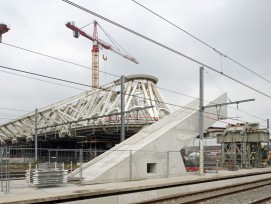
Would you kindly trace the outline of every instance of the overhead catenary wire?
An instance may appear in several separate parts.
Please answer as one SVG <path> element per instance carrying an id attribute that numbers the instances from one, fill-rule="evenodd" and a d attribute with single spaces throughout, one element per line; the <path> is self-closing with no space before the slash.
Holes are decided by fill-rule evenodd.
<path id="1" fill-rule="evenodd" d="M 134 0 L 132 0 L 132 1 L 148 11 L 153 14 L 170 24 L 180 30 L 198 41 L 211 49 L 220 55 L 221 71 L 222 73 L 222 61 L 221 56 L 222 56 L 228 59 L 238 65 L 250 72 L 267 82 L 270 83 L 271 83 L 271 81 L 262 76 L 249 68 L 243 65 L 236 60 L 235 60 L 227 55 L 223 53 L 207 43 L 182 28 L 168 20 L 152 10 L 143 5 L 138 2 Z"/>
<path id="2" fill-rule="evenodd" d="M 84 86 L 91 87 L 90 85 L 83 84 L 67 80 L 65 80 L 49 76 L 38 74 L 31 72 L 27 72 L 25 71 L 12 68 L 4 67 L 5 66 L 0 66 L 1 67 L 6 69 L 10 69 L 14 71 L 17 71 L 33 75 L 37 75 L 41 77 L 49 78 L 51 79 L 58 80 L 70 83 Z M 170 106 L 181 108 L 187 109 L 189 110 L 193 110 L 195 111 L 197 109 L 189 108 L 187 107 L 174 104 L 165 102 L 161 102 Z M 4 108 L 0 108 L 1 109 L 9 110 L 22 111 L 26 112 L 31 113 L 32 111 L 21 110 L 17 109 Z M 262 119 L 254 115 L 248 113 L 244 111 L 241 112 L 243 112 L 257 118 Z M 139 98 L 144 99 L 144 97 L 142 97 L 134 95 L 134 97 L 138 97 Z M 98 89 L 101 89 L 103 91 L 111 91 L 109 90 L 105 90 L 101 88 Z M 212 113 L 205 111 L 204 112 L 208 114 L 212 114 Z M 175 93 L 181 94 L 182 95 L 186 95 L 177 92 L 173 92 Z M 197 98 L 195 97 L 189 96 L 189 97 L 193 98 Z M 220 120 L 215 120 L 218 121 L 223 122 Z M 12 119 L 10 118 L 5 118 L 8 119 Z M 116 92 L 118 91 L 114 91 L 112 92 Z M 124 95 L 128 95 L 130 94 L 126 94 Z M 162 89 L 164 90 L 166 90 L 167 89 Z M 153 100 L 156 101 L 158 100 Z M 161 89 L 163 88 L 159 88 Z M 168 91 L 170 91 L 169 89 Z M 241 111 L 240 109 L 239 111 Z M 183 112 L 185 112 L 184 110 Z M 213 115 L 215 115 L 214 113 Z M 207 115 L 206 117 L 208 117 Z"/>
<path id="3" fill-rule="evenodd" d="M 57 83 L 51 82 L 44 80 L 38 79 L 31 77 L 26 76 L 13 73 L 4 71 L 0 71 L 3 72 L 4 72 L 20 76 L 36 80 L 42 81 L 44 82 L 58 85 L 71 88 L 80 90 L 87 91 L 84 89 L 78 88 L 70 86 Z M 157 87 L 158 89 L 173 93 L 177 94 L 191 98 L 197 99 L 196 98 L 198 97 L 190 96 L 186 94 L 181 93 L 167 89 L 159 87 Z M 259 119 L 263 119 L 259 117 L 251 114 L 247 112 L 243 111 L 240 109 L 237 110 L 240 111 L 246 114 Z M 25 48 L 22 48 L 17 46 L 11 45 L 17 48 L 25 50 Z M 209 102 L 211 101 L 205 100 L 203 101 L 208 102 Z M 229 107 L 229 108 L 237 109 L 236 110 L 238 109 L 231 107 Z M 50 56 L 50 57 L 55 58 L 55 57 Z M 45 54 L 40 53 L 43 55 Z M 175 106 L 174 103 L 173 106 Z M 26 51 L 28 51 L 27 49 Z M 35 54 L 37 54 L 36 52 Z M 65 60 L 64 62 L 66 62 Z M 111 75 L 113 75 L 112 73 Z M 30 110 L 29 112 L 31 112 Z"/>
<path id="4" fill-rule="evenodd" d="M 3 44 L 16 48 L 29 52 L 47 57 L 65 62 L 66 64 L 67 62 L 69 63 L 80 66 L 90 69 L 92 69 L 91 68 L 81 65 L 80 65 L 76 63 L 65 60 L 60 59 L 53 56 L 49 56 L 49 55 L 38 52 L 28 49 L 6 43 L 3 43 Z M 13 73 L 5 71 L 0 71 L 7 73 L 24 77 L 31 79 L 32 79 L 45 82 L 48 83 L 54 84 L 58 85 L 75 89 L 80 90 L 87 91 L 84 89 L 78 88 L 70 86 L 57 83 L 48 81 L 35 78 L 26 76 Z M 177 94 L 191 98 L 197 99 L 196 98 L 198 97 L 190 96 L 189 95 L 174 91 L 160 87 L 157 87 L 158 89 L 173 93 Z M 260 119 L 263 119 L 261 118 L 260 118 L 247 112 L 243 111 L 239 109 L 238 110 L 240 111 L 253 117 Z M 120 77 L 117 75 L 115 75 L 111 73 L 105 72 L 103 73 L 107 73 L 110 75 L 117 77 Z M 205 100 L 203 101 L 208 102 L 210 102 L 211 101 Z M 234 108 L 235 109 L 237 110 L 238 109 Z M 233 107 L 228 107 L 231 108 Z"/>
<path id="5" fill-rule="evenodd" d="M 189 95 L 178 93 L 184 96 L 186 96 L 192 98 L 196 98 L 198 97 L 187 96 Z M 44 55 L 46 54 L 38 53 L 34 53 L 37 54 L 41 54 L 47 57 L 49 56 Z M 55 58 L 55 57 L 50 56 L 50 57 Z M 87 68 L 91 69 L 92 68 L 86 67 Z M 174 93 L 174 91 L 172 91 L 170 92 Z M 47 83 L 51 83 L 53 82 L 49 82 Z M 8 44 L 6 45 L 11 45 L 9 44 Z M 24 48 L 23 48 L 21 49 L 26 49 Z M 36 52 L 34 51 L 33 51 L 31 52 Z M 57 60 L 59 60 L 58 57 Z M 164 89 L 162 90 L 167 90 L 165 89 Z M 169 90 L 168 90 L 166 91 L 171 91 Z M 16 47 L 18 48 L 17 45 Z M 5 42 L 4 44 L 6 44 Z M 26 51 L 28 51 L 27 49 Z M 64 62 L 66 62 L 65 60 Z M 76 64 L 75 62 L 74 64 Z M 82 66 L 81 64 L 80 66 Z M 41 79 L 40 81 L 42 81 Z M 64 84 L 63 86 L 65 86 Z M 162 89 L 161 87 L 160 89 Z M 175 93 L 177 93 L 176 91 Z M 249 114 L 248 112 L 247 114 Z M 256 115 L 255 117 L 257 117 Z"/>
<path id="6" fill-rule="evenodd" d="M 58 60 L 59 60 L 66 63 L 70 63 L 74 65 L 84 67 L 82 68 L 92 69 L 92 68 L 82 65 L 69 61 L 65 60 L 52 56 L 39 52 L 34 51 L 29 49 L 14 45 L 13 45 L 6 43 L 2 42 L 2 44 L 3 44 L 16 48 L 29 52 L 43 56 Z M 198 97 L 190 96 L 189 95 L 174 91 L 160 87 L 155 87 L 161 90 L 163 90 L 169 92 L 174 93 L 185 96 L 187 97 L 196 99 Z M 24 76 L 22 75 L 12 73 L 10 72 L 2 71 L 0 72 L 4 72 L 16 75 L 21 76 L 28 78 L 32 78 L 31 77 Z M 116 75 L 108 72 L 99 71 L 116 77 L 120 77 L 120 75 Z M 54 82 L 50 82 L 43 80 L 38 79 L 37 80 L 43 81 L 45 82 L 52 83 Z M 66 86 L 66 85 L 57 84 L 57 85 Z M 211 101 L 204 100 L 204 101 L 209 102 Z M 37 79 L 36 78 L 33 78 L 35 80 Z M 75 87 L 70 87 L 73 88 Z M 68 85 L 67 87 L 69 87 Z"/>
<path id="7" fill-rule="evenodd" d="M 3 72 L 19 76 L 27 78 L 44 82 L 58 85 L 75 89 L 80 90 L 87 91 L 84 89 L 82 89 L 66 85 L 61 84 L 48 81 L 35 78 L 22 75 L 9 72 L 5 71 L 0 71 L 1 72 Z M 43 55 L 41 56 L 49 57 L 53 59 L 56 59 L 64 62 L 68 62 L 65 60 L 63 60 L 59 58 L 53 57 L 55 56 L 49 56 L 49 55 L 38 52 L 28 49 L 6 43 L 3 43 L 3 44 L 17 48 L 29 52 L 36 54 Z M 169 90 L 164 88 L 158 87 L 157 87 L 158 89 L 166 91 L 177 94 L 182 95 L 187 97 L 196 99 L 197 97 L 190 96 L 186 94 L 181 93 L 174 91 Z M 110 75 L 115 76 L 117 77 L 118 76 L 111 73 L 109 73 Z M 70 63 L 77 65 L 76 63 L 68 61 Z M 81 66 L 91 69 L 91 68 L 80 65 Z M 205 100 L 203 101 L 209 102 L 211 102 L 207 100 Z M 109 72 L 105 72 L 103 73 L 107 73 Z"/>
<path id="8" fill-rule="evenodd" d="M 39 52 L 35 51 L 25 48 L 19 46 L 6 43 L 2 42 L 2 44 L 13 47 L 19 49 L 36 54 L 47 57 L 58 60 L 63 62 L 68 63 L 85 68 L 89 69 L 93 69 L 92 68 L 82 65 L 69 61 L 65 60 L 49 55 Z M 167 89 L 160 87 L 155 87 L 161 90 L 163 90 L 169 92 L 174 93 L 185 96 L 187 97 L 196 99 L 198 97 L 191 96 L 178 92 Z M 120 77 L 120 75 L 116 75 L 108 72 L 100 71 L 98 72 L 100 72 L 111 75 L 111 76 Z M 15 74 L 10 72 L 2 71 L 3 72 L 9 73 L 12 74 L 29 78 L 31 78 L 32 77 L 22 76 L 24 75 Z M 43 81 L 45 80 L 36 79 L 38 80 L 50 83 L 54 83 L 53 82 Z M 66 85 L 57 84 L 57 85 L 66 86 Z M 209 102 L 211 101 L 206 101 L 206 100 L 204 101 Z M 74 88 L 76 87 L 72 87 L 70 88 Z M 32 79 L 36 80 L 35 78 Z"/>
<path id="9" fill-rule="evenodd" d="M 24 73 L 41 77 L 47 78 L 64 82 L 78 85 L 86 87 L 88 87 L 92 88 L 92 86 L 90 85 L 85 84 L 72 81 L 64 79 L 62 79 L 46 75 L 39 74 L 27 71 L 22 70 L 9 67 L 0 65 L 0 68 Z M 183 106 L 170 103 L 166 102 L 156 101 L 158 100 L 153 100 L 153 101 L 169 105 L 173 106 L 190 110 L 196 111 L 196 109 L 191 108 Z M 102 91 L 107 92 L 111 91 L 112 92 L 119 93 L 119 91 L 115 91 L 103 89 L 102 87 L 97 87 Z M 140 96 L 134 95 L 133 96 L 144 100 L 145 100 L 145 98 Z M 213 114 L 206 111 L 205 112 L 205 113 L 209 114 Z M 124 94 L 130 96 L 132 95 L 129 94 Z"/>
<path id="10" fill-rule="evenodd" d="M 71 5 L 81 10 L 91 14 L 112 24 L 135 35 L 144 39 L 172 52 L 185 58 L 189 60 L 213 71 L 224 76 L 225 77 L 250 89 L 254 91 L 271 99 L 271 96 L 248 85 L 226 74 L 219 71 L 214 68 L 189 56 L 180 52 L 161 43 L 143 35 L 139 33 L 113 21 L 96 13 L 85 8 L 68 0 L 62 0 L 62 1 Z"/>
<path id="11" fill-rule="evenodd" d="M 0 71 L 1 72 L 7 73 L 11 74 L 27 78 L 40 81 L 43 82 L 49 83 L 57 85 L 74 89 L 85 91 L 87 91 L 87 90 L 79 88 L 66 85 L 57 83 L 44 80 L 31 77 L 18 74 L 5 71 L 1 70 Z M 187 97 L 195 99 L 199 97 L 192 96 L 182 93 L 174 91 L 160 87 L 155 87 L 157 88 L 161 90 L 162 90 L 173 93 Z M 240 109 L 237 110 L 253 117 L 260 119 L 263 119 L 259 117 L 251 114 L 247 112 L 243 111 Z M 203 100 L 206 102 L 213 103 L 207 100 Z M 229 107 L 229 108 L 237 109 L 236 110 L 238 109 L 231 107 Z M 209 73 L 205 70 L 209 75 L 211 74 Z M 32 111 L 28 111 L 26 112 L 30 112 Z M 40 53 L 43 55 L 45 54 Z M 21 48 L 24 49 L 26 48 Z M 16 45 L 15 47 L 17 47 Z M 53 58 L 55 58 L 54 56 Z M 112 73 L 111 75 L 113 75 Z M 221 91 L 221 88 L 220 89 Z"/>
<path id="12" fill-rule="evenodd" d="M 161 90 L 176 94 L 191 98 L 195 99 L 199 97 L 192 96 L 182 93 L 175 91 L 174 91 L 167 89 L 159 87 L 155 87 Z M 266 120 L 262 118 L 254 115 L 248 112 L 244 111 L 239 108 L 237 109 L 236 107 L 232 107 L 228 105 L 227 107 L 231 109 L 234 109 L 250 116 L 258 119 L 264 120 Z M 213 102 L 206 100 L 203 101 L 206 102 L 213 104 Z M 228 99 L 231 103 L 231 101 L 228 96 Z M 220 90 L 223 92 L 224 92 L 221 88 Z M 210 73 L 209 74 L 210 76 Z"/>
<path id="13" fill-rule="evenodd" d="M 53 82 L 40 79 L 32 77 L 27 76 L 14 73 L 6 71 L 0 70 L 0 72 L 2 72 L 23 77 L 44 82 L 57 85 L 65 87 L 79 90 L 84 91 L 88 91 L 85 89 L 83 89 L 71 86 L 66 85 Z M 187 97 L 195 99 L 198 97 L 190 96 L 189 95 L 174 91 L 159 87 L 155 87 L 157 88 L 161 90 L 162 90 L 176 94 L 177 94 Z M 237 110 L 253 117 L 256 118 L 264 120 L 264 119 L 261 118 L 257 116 L 251 114 L 247 112 L 243 111 L 240 109 L 235 108 L 228 106 L 228 108 L 236 109 Z M 211 101 L 205 100 L 203 101 L 207 102 L 212 103 Z M 31 111 L 27 111 L 25 112 L 29 112 Z M 174 104 L 173 106 L 175 106 Z"/>
<path id="14" fill-rule="evenodd" d="M 42 53 L 38 52 L 25 48 L 19 46 L 13 45 L 6 43 L 2 42 L 2 44 L 3 44 L 16 48 L 29 52 L 43 56 L 47 57 L 61 61 L 65 63 L 69 63 L 75 65 L 90 69 L 92 68 L 85 66 L 72 62 L 65 60 L 52 56 Z M 175 91 L 171 91 L 171 90 L 159 87 L 157 87 L 158 89 L 173 93 L 177 94 L 191 98 L 192 98 L 196 99 L 197 97 L 187 95 L 187 94 L 180 93 Z M 263 119 L 259 117 L 251 114 L 247 112 L 243 111 L 240 109 L 238 109 L 240 111 L 253 117 L 260 119 Z M 99 71 L 116 77 L 120 77 L 120 76 L 107 72 Z M 58 84 L 59 85 L 67 87 L 70 87 L 70 86 Z M 80 90 L 80 88 L 71 87 L 72 88 L 78 89 Z M 203 101 L 208 102 L 210 102 L 211 101 L 205 100 Z M 43 80 L 39 80 L 39 81 L 43 81 L 45 82 L 47 81 Z M 236 108 L 230 107 L 229 108 L 237 109 Z M 48 81 L 46 82 L 51 83 L 53 84 L 53 82 L 48 82 Z M 208 73 L 206 70 L 205 71 Z M 30 78 L 32 77 L 27 77 Z M 2 72 L 4 72 L 3 70 Z M 210 76 L 210 73 L 209 74 Z"/>

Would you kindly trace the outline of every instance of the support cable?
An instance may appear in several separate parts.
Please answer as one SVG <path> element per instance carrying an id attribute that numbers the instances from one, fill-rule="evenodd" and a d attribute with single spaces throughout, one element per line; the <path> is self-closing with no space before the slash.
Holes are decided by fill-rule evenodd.
<path id="1" fill-rule="evenodd" d="M 226 92 L 217 84 L 219 83 L 216 83 L 216 82 L 209 72 L 206 70 L 205 71 L 209 77 L 218 88 L 222 93 Z M 228 97 L 227 97 L 230 102 L 231 102 L 231 99 Z"/>

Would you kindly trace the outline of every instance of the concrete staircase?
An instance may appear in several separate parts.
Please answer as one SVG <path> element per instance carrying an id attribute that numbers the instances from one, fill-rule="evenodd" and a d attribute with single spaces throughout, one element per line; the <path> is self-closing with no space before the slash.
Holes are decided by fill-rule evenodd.
<path id="1" fill-rule="evenodd" d="M 144 129 L 123 142 L 117 145 L 108 151 L 87 163 L 82 168 L 83 182 L 87 184 L 95 183 L 143 179 L 149 178 L 162 177 L 173 175 L 179 175 L 185 172 L 185 168 L 179 151 L 198 135 L 199 114 L 198 109 L 200 100 L 196 99 L 185 106 Z M 217 116 L 217 111 L 216 107 L 206 109 L 204 120 L 204 128 L 206 129 L 216 122 Z M 225 93 L 212 102 L 212 104 L 224 103 L 228 100 Z M 68 175 L 71 178 L 79 177 L 80 173 L 80 168 Z M 224 117 L 227 113 L 225 106 L 220 109 L 220 114 Z"/>

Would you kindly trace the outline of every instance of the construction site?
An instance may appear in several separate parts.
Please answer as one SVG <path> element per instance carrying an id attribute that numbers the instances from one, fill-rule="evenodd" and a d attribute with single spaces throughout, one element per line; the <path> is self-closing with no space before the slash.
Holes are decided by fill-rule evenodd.
<path id="1" fill-rule="evenodd" d="M 233 123 L 229 116 L 230 105 L 236 105 L 235 112 L 239 111 L 239 106 L 256 100 L 254 98 L 230 100 L 227 93 L 214 94 L 211 99 L 205 100 L 206 91 L 204 82 L 207 69 L 218 73 L 261 94 L 262 92 L 223 73 L 221 57 L 228 57 L 215 49 L 212 49 L 220 55 L 221 71 L 217 70 L 158 42 L 114 22 L 113 24 L 141 37 L 146 40 L 199 64 L 197 74 L 199 79 L 197 85 L 199 92 L 198 97 L 191 97 L 185 105 L 175 105 L 168 101 L 159 85 L 160 80 L 155 73 L 151 75 L 142 73 L 122 75 L 108 83 L 101 83 L 101 61 L 107 61 L 108 57 L 101 52 L 105 50 L 111 52 L 121 59 L 140 66 L 140 60 L 131 55 L 114 40 L 97 21 L 97 19 L 84 26 L 79 22 L 70 21 L 65 24 L 67 35 L 72 40 L 87 43 L 92 51 L 88 54 L 91 59 L 91 79 L 87 85 L 72 81 L 73 84 L 86 86 L 86 90 L 55 103 L 49 104 L 41 108 L 32 107 L 33 111 L 21 114 L 0 124 L 0 203 L 142 203 L 165 203 L 169 202 L 184 203 L 207 202 L 241 192 L 239 186 L 246 186 L 243 191 L 264 188 L 271 185 L 269 119 L 262 121 L 249 122 L 236 117 Z M 78 64 L 49 55 L 8 44 L 3 39 L 14 29 L 5 23 L 0 23 L 0 44 L 1 44 L 74 65 Z M 29 74 L 63 82 L 71 81 L 32 72 L 20 70 L 24 74 Z M 74 3 L 63 1 L 90 14 L 90 11 Z M 265 196 L 256 202 L 265 202 L 271 200 L 271 196 Z M 15 68 L 0 66 L 9 71 L 16 71 Z M 98 34 L 102 33 L 109 39 L 100 39 Z M 236 190 L 226 192 L 227 188 Z M 86 26 L 92 33 L 86 32 Z M 215 193 L 209 196 L 209 192 Z"/>

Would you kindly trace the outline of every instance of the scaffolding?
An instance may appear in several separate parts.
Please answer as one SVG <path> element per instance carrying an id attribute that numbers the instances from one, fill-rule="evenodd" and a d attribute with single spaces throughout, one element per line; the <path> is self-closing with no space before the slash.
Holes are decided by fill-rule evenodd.
<path id="1" fill-rule="evenodd" d="M 221 148 L 222 166 L 226 167 L 230 170 L 236 170 L 240 168 L 257 168 L 267 166 L 269 159 L 269 133 L 268 129 L 259 129 L 259 123 L 242 123 L 234 125 L 228 125 L 225 130 L 223 134 L 217 134 L 217 143 L 221 144 Z"/>

